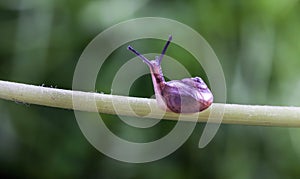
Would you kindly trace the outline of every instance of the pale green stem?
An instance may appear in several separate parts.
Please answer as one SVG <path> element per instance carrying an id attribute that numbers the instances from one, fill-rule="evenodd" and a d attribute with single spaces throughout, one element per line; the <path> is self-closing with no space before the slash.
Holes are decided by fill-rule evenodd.
<path id="1" fill-rule="evenodd" d="M 158 108 L 155 99 L 129 97 L 103 94 L 88 92 L 84 92 L 67 90 L 30 85 L 12 82 L 2 81 L 0 79 L 0 98 L 17 102 L 47 106 L 67 109 L 71 109 L 84 111 L 123 115 L 128 116 L 146 116 L 150 118 L 160 118 L 160 116 L 164 115 L 163 119 L 178 120 L 179 115 L 171 112 L 166 112 Z M 222 104 L 214 103 L 211 108 L 198 114 L 198 122 L 206 122 L 211 110 L 222 111 L 224 106 L 224 114 L 222 123 L 231 124 L 256 125 L 271 126 L 300 127 L 300 107 L 267 106 L 255 105 Z M 185 114 L 182 120 L 187 121 L 191 121 L 196 115 Z M 73 106 L 72 99 L 76 99 L 76 105 Z M 97 108 L 93 106 L 95 100 Z M 129 110 L 132 109 L 134 113 Z"/>

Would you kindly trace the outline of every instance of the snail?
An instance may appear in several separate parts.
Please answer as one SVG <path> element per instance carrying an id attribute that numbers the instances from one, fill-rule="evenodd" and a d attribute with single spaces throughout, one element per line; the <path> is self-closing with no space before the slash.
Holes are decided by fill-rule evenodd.
<path id="1" fill-rule="evenodd" d="M 160 56 L 155 58 L 155 60 L 149 60 L 129 45 L 127 49 L 131 51 L 135 54 L 141 59 L 149 66 L 150 70 L 156 98 L 158 106 L 169 111 L 177 113 L 193 113 L 202 111 L 208 108 L 212 104 L 213 100 L 213 95 L 208 87 L 203 80 L 199 77 L 189 78 L 185 78 L 181 80 L 174 80 L 166 82 L 163 75 L 161 67 L 161 62 L 168 47 L 173 37 L 170 35 L 168 40 L 164 47 L 162 52 Z"/>

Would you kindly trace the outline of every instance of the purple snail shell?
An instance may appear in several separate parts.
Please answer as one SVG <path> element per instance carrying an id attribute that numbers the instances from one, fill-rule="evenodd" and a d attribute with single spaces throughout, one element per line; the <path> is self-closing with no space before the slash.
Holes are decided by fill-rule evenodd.
<path id="1" fill-rule="evenodd" d="M 154 60 L 149 60 L 130 46 L 128 46 L 128 50 L 133 52 L 149 66 L 153 83 L 156 99 L 159 107 L 163 109 L 177 113 L 193 113 L 202 111 L 208 108 L 212 104 L 213 100 L 213 95 L 208 87 L 203 80 L 199 77 L 189 78 L 185 78 L 181 80 L 174 80 L 166 82 L 163 75 L 161 67 L 161 62 L 164 55 L 173 37 L 170 35 L 168 40 L 162 51 L 161 55 Z"/>

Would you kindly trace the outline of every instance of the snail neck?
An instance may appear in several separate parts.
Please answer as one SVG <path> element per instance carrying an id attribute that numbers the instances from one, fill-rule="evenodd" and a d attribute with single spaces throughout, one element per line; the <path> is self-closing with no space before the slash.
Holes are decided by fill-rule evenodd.
<path id="1" fill-rule="evenodd" d="M 162 71 L 160 65 L 158 66 L 153 65 L 150 69 L 151 73 L 152 80 L 155 92 L 156 95 L 161 94 L 162 89 L 165 85 L 165 79 L 164 79 Z"/>
<path id="2" fill-rule="evenodd" d="M 154 84 L 154 82 L 158 84 L 165 83 L 165 80 L 163 75 L 162 70 L 160 65 L 152 65 L 152 67 L 150 69 L 153 82 Z"/>
<path id="3" fill-rule="evenodd" d="M 167 110 L 167 108 L 163 99 L 162 92 L 163 88 L 165 87 L 165 83 L 166 83 L 161 69 L 159 65 L 159 68 L 150 68 L 152 80 L 154 88 L 155 95 L 157 102 L 158 106 L 163 109 Z"/>

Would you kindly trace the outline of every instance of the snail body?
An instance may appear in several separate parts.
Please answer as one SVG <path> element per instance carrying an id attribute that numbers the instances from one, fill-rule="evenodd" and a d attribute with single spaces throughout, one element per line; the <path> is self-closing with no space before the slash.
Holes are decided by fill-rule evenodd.
<path id="1" fill-rule="evenodd" d="M 163 75 L 161 67 L 161 62 L 164 55 L 172 39 L 172 36 L 170 36 L 160 56 L 155 58 L 155 60 L 149 60 L 130 46 L 128 46 L 128 50 L 132 51 L 134 53 L 148 65 L 150 69 L 155 94 L 158 105 L 163 109 L 177 113 L 193 113 L 202 111 L 208 108 L 212 104 L 213 100 L 213 96 L 211 92 L 203 80 L 199 77 L 189 78 L 185 78 L 181 80 L 174 80 L 166 82 Z"/>

